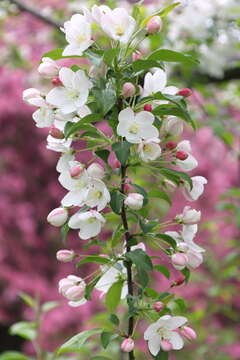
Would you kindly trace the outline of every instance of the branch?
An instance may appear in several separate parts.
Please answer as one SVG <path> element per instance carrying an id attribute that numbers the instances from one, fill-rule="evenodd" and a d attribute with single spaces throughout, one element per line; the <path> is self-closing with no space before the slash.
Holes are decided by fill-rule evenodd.
<path id="1" fill-rule="evenodd" d="M 46 23 L 59 29 L 63 24 L 60 22 L 56 21 L 53 19 L 49 17 L 44 15 L 39 11 L 19 0 L 9 0 L 10 2 L 11 3 L 16 5 L 20 11 L 26 12 L 39 19 Z"/>
<path id="2" fill-rule="evenodd" d="M 131 252 L 131 247 L 129 244 L 129 242 L 131 238 L 129 231 L 127 219 L 125 207 L 124 203 L 123 202 L 121 214 L 122 221 L 125 231 L 125 236 L 126 242 L 127 252 Z M 132 296 L 133 296 L 133 290 L 132 269 L 132 265 L 131 261 L 126 263 L 127 272 L 127 276 L 128 294 Z M 126 176 L 126 166 L 121 166 L 121 191 L 124 195 L 124 188 Z M 130 317 L 128 323 L 128 336 L 131 337 L 133 333 L 134 325 L 134 317 Z M 132 350 L 129 354 L 129 360 L 135 360 L 134 352 Z"/>

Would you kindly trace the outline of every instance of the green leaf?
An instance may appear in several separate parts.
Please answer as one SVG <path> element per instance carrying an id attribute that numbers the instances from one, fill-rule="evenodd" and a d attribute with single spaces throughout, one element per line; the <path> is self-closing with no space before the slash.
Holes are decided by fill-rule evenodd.
<path id="1" fill-rule="evenodd" d="M 116 95 L 115 91 L 111 88 L 102 89 L 94 88 L 92 91 L 98 106 L 100 113 L 104 116 L 110 111 L 115 104 L 116 102 Z"/>
<path id="2" fill-rule="evenodd" d="M 172 181 L 178 185 L 181 183 L 181 179 L 185 181 L 189 184 L 191 190 L 193 185 L 192 182 L 192 181 L 189 175 L 183 172 L 175 170 L 169 168 L 159 167 L 159 170 L 160 174 L 164 176 L 168 179 Z"/>
<path id="3" fill-rule="evenodd" d="M 161 61 L 172 62 L 178 62 L 190 64 L 197 64 L 200 62 L 191 55 L 166 49 L 162 49 L 155 51 L 146 58 L 149 60 Z"/>
<path id="4" fill-rule="evenodd" d="M 105 302 L 109 312 L 114 313 L 116 309 L 120 302 L 121 298 L 121 294 L 124 281 L 123 280 L 119 280 L 112 285 L 108 291 L 105 297 Z"/>
<path id="5" fill-rule="evenodd" d="M 154 67 L 156 67 L 163 68 L 162 64 L 154 60 L 146 59 L 141 59 L 134 61 L 131 65 L 134 72 L 139 72 L 143 70 L 148 70 Z"/>
<path id="6" fill-rule="evenodd" d="M 169 279 L 170 277 L 170 273 L 167 267 L 163 265 L 155 265 L 154 268 L 154 270 L 158 271 L 162 274 L 167 278 Z"/>
<path id="7" fill-rule="evenodd" d="M 175 240 L 175 239 L 170 236 L 166 234 L 155 234 L 154 236 L 162 240 L 167 243 L 174 249 L 176 249 L 177 245 L 176 241 Z"/>
<path id="8" fill-rule="evenodd" d="M 144 27 L 152 17 L 157 16 L 166 17 L 168 14 L 169 13 L 177 6 L 181 4 L 182 3 L 178 2 L 176 3 L 175 3 L 166 7 L 161 10 L 158 11 L 144 19 L 141 24 L 141 27 Z"/>
<path id="9" fill-rule="evenodd" d="M 104 150 L 99 150 L 95 151 L 95 154 L 104 161 L 104 162 L 108 164 L 108 160 L 110 153 L 110 151 L 108 150 L 102 149 Z"/>
<path id="10" fill-rule="evenodd" d="M 196 125 L 190 116 L 186 109 L 184 109 L 178 105 L 178 106 L 173 105 L 169 104 L 165 104 L 157 107 L 153 110 L 153 114 L 159 116 L 169 115 L 173 115 L 181 118 L 192 125 L 193 129 L 196 129 Z M 170 100 L 169 96 L 168 97 Z"/>
<path id="11" fill-rule="evenodd" d="M 155 359 L 158 360 L 168 360 L 168 354 L 170 353 L 166 352 L 165 352 L 161 350 Z"/>
<path id="12" fill-rule="evenodd" d="M 7 351 L 3 353 L 0 356 L 0 360 L 30 360 L 30 358 L 19 352 L 13 351 Z"/>
<path id="13" fill-rule="evenodd" d="M 185 282 L 188 283 L 190 278 L 191 273 L 189 269 L 185 267 L 182 271 L 181 269 L 181 273 L 185 276 Z"/>
<path id="14" fill-rule="evenodd" d="M 51 302 L 47 302 L 43 304 L 41 309 L 42 309 L 43 312 L 47 312 L 52 310 L 57 307 L 60 306 L 60 303 L 56 301 L 49 301 Z"/>
<path id="15" fill-rule="evenodd" d="M 59 48 L 52 50 L 46 53 L 42 56 L 42 58 L 47 57 L 52 58 L 50 59 L 56 60 L 68 58 L 80 58 L 83 56 L 76 56 L 78 55 L 70 56 L 64 56 L 62 55 L 63 51 L 63 49 Z"/>
<path id="16" fill-rule="evenodd" d="M 116 334 L 112 332 L 103 331 L 101 334 L 101 343 L 104 349 L 106 349 L 110 342 L 118 337 L 118 334 Z"/>
<path id="17" fill-rule="evenodd" d="M 96 131 L 96 130 L 93 126 L 89 125 L 90 123 L 94 122 L 98 122 L 102 120 L 102 116 L 99 114 L 89 114 L 81 119 L 77 122 L 76 123 L 68 122 L 65 127 L 64 130 L 64 134 L 67 139 L 70 135 L 71 135 L 81 130 L 85 130 Z"/>
<path id="18" fill-rule="evenodd" d="M 113 324 L 117 326 L 119 326 L 119 324 L 120 322 L 118 317 L 116 316 L 118 315 L 112 314 L 109 316 L 109 321 Z"/>
<path id="19" fill-rule="evenodd" d="M 65 244 L 67 237 L 68 233 L 70 229 L 68 225 L 68 223 L 64 224 L 61 228 L 61 238 L 63 243 Z"/>
<path id="20" fill-rule="evenodd" d="M 115 153 L 117 158 L 123 166 L 125 165 L 130 155 L 130 148 L 132 145 L 132 144 L 126 141 L 120 141 L 122 142 L 117 142 L 112 145 L 112 149 Z"/>
<path id="21" fill-rule="evenodd" d="M 77 268 L 78 267 L 83 264 L 89 263 L 102 264 L 109 264 L 111 261 L 108 259 L 102 256 L 93 255 L 89 255 L 91 256 L 88 256 L 83 259 L 76 264 Z"/>
<path id="22" fill-rule="evenodd" d="M 146 271 L 142 269 L 138 268 L 137 269 L 138 281 L 142 286 L 144 288 L 148 285 L 149 281 L 149 277 Z"/>
<path id="23" fill-rule="evenodd" d="M 119 48 L 111 48 L 113 49 L 109 49 L 105 51 L 104 52 L 103 58 L 105 63 L 109 66 L 112 67 L 113 63 L 114 58 L 115 59 L 119 52 Z"/>
<path id="24" fill-rule="evenodd" d="M 25 303 L 27 305 L 30 307 L 35 308 L 37 307 L 37 304 L 34 298 L 33 298 L 27 294 L 23 292 L 20 292 L 19 295 L 20 297 Z"/>
<path id="25" fill-rule="evenodd" d="M 33 322 L 19 322 L 17 323 L 16 323 L 11 326 L 9 331 L 11 335 L 17 335 L 23 338 L 31 341 L 35 339 L 37 334 L 36 333 L 36 324 Z"/>
<path id="26" fill-rule="evenodd" d="M 170 205 L 172 204 L 171 199 L 167 193 L 157 189 L 152 189 L 154 190 L 151 190 L 148 194 L 149 197 L 158 198 L 164 200 Z"/>
<path id="27" fill-rule="evenodd" d="M 140 226 L 142 231 L 146 234 L 150 232 L 158 225 L 159 225 L 159 223 L 155 221 L 148 221 L 147 219 L 139 218 L 139 224 Z"/>
<path id="28" fill-rule="evenodd" d="M 114 213 L 119 214 L 121 213 L 123 203 L 124 199 L 124 195 L 118 190 L 115 189 L 110 192 L 111 197 L 110 204 L 111 207 L 114 212 Z"/>
<path id="29" fill-rule="evenodd" d="M 141 249 L 137 249 L 126 253 L 125 256 L 126 258 L 136 265 L 136 267 L 143 270 L 150 271 L 154 268 L 153 267 L 151 259 L 147 254 L 146 252 Z"/>
<path id="30" fill-rule="evenodd" d="M 92 291 L 93 291 L 95 286 L 101 277 L 101 275 L 100 275 L 97 277 L 89 283 L 87 285 L 85 289 L 85 298 L 88 300 L 92 299 L 91 298 Z"/>
<path id="31" fill-rule="evenodd" d="M 178 305 L 178 306 L 181 312 L 186 312 L 187 308 L 185 301 L 181 298 L 178 298 L 173 301 Z"/>
<path id="32" fill-rule="evenodd" d="M 64 353 L 75 352 L 81 352 L 82 349 L 81 348 L 84 344 L 91 336 L 101 333 L 102 329 L 98 328 L 94 328 L 96 329 L 87 330 L 80 333 L 76 335 L 71 338 L 60 347 L 57 351 L 57 355 L 60 355 Z"/>

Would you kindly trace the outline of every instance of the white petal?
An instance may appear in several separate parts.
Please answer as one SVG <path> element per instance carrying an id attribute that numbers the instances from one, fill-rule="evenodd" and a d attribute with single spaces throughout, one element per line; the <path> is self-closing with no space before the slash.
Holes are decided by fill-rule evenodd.
<path id="1" fill-rule="evenodd" d="M 157 128 L 155 126 L 147 124 L 145 124 L 140 128 L 139 133 L 139 137 L 140 135 L 142 139 L 148 139 L 153 137 L 157 137 L 159 136 L 159 132 Z"/>
<path id="2" fill-rule="evenodd" d="M 154 322 L 156 323 L 151 324 L 146 330 L 144 333 L 144 340 L 148 340 L 153 336 L 155 335 L 157 330 L 158 330 L 159 326 L 158 327 L 158 322 Z"/>
<path id="3" fill-rule="evenodd" d="M 186 160 L 177 160 L 176 163 L 180 168 L 186 171 L 190 171 L 197 167 L 198 165 L 198 163 L 196 159 L 190 154 L 188 154 L 188 156 Z"/>
<path id="4" fill-rule="evenodd" d="M 170 330 L 174 330 L 185 324 L 187 322 L 187 318 L 186 318 L 182 316 L 175 316 L 171 317 L 167 322 L 167 328 Z"/>
<path id="5" fill-rule="evenodd" d="M 161 346 L 161 338 L 159 334 L 156 334 L 150 338 L 148 342 L 148 345 L 150 353 L 154 356 L 155 356 L 159 353 Z"/>
<path id="6" fill-rule="evenodd" d="M 179 144 L 178 142 L 177 149 L 185 152 L 190 153 L 192 152 L 190 141 L 186 140 L 181 141 Z"/>
<path id="7" fill-rule="evenodd" d="M 166 72 L 161 69 L 158 69 L 153 75 L 153 79 L 152 79 L 154 86 L 154 92 L 162 91 L 166 86 L 167 82 L 167 76 Z"/>
<path id="8" fill-rule="evenodd" d="M 73 82 L 73 81 L 75 74 L 72 70 L 66 67 L 62 67 L 59 72 L 59 77 L 65 87 L 70 88 L 72 88 Z"/>
<path id="9" fill-rule="evenodd" d="M 169 334 L 170 339 L 169 340 L 172 345 L 172 346 L 174 350 L 179 350 L 183 348 L 184 344 L 182 337 L 176 332 L 172 331 L 170 335 Z"/>
<path id="10" fill-rule="evenodd" d="M 129 108 L 127 108 L 123 110 L 119 113 L 118 118 L 119 122 L 125 122 L 129 124 L 130 123 L 134 121 L 134 113 L 132 109 L 128 107 Z"/>
<path id="11" fill-rule="evenodd" d="M 79 235 L 80 238 L 84 240 L 86 240 L 93 237 L 97 235 L 101 232 L 101 223 L 98 221 L 96 221 L 89 224 L 84 225 L 80 230 Z"/>
<path id="12" fill-rule="evenodd" d="M 85 191 L 83 190 L 78 190 L 74 191 L 69 191 L 64 197 L 61 202 L 62 205 L 66 207 L 73 206 L 82 206 L 84 201 L 85 195 Z"/>
<path id="13" fill-rule="evenodd" d="M 70 301 L 68 304 L 72 307 L 77 307 L 85 304 L 87 301 L 84 297 L 83 299 L 82 299 L 78 301 Z"/>
<path id="14" fill-rule="evenodd" d="M 154 121 L 154 115 L 151 113 L 146 111 L 142 111 L 138 113 L 137 113 L 135 117 L 135 121 L 141 125 L 149 124 L 150 126 Z"/>

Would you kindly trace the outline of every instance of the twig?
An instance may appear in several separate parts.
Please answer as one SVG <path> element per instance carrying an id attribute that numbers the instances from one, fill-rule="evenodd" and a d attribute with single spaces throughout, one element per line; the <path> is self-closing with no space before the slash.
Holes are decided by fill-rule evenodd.
<path id="1" fill-rule="evenodd" d="M 63 24 L 60 22 L 56 21 L 53 19 L 49 17 L 44 15 L 39 11 L 32 7 L 28 5 L 24 2 L 19 0 L 9 0 L 9 2 L 16 5 L 20 11 L 26 12 L 39 19 L 46 23 L 59 29 Z"/>

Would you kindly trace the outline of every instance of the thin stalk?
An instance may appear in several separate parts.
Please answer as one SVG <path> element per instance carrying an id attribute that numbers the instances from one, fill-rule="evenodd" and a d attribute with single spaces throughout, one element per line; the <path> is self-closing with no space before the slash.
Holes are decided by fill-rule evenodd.
<path id="1" fill-rule="evenodd" d="M 124 229 L 125 229 L 126 251 L 126 252 L 130 252 L 131 251 L 131 247 L 129 244 L 131 237 L 129 230 L 127 218 L 126 213 L 125 205 L 123 202 L 121 213 L 121 217 Z M 134 296 L 133 286 L 132 265 L 132 263 L 128 261 L 126 264 L 127 272 L 127 277 L 128 295 Z M 126 179 L 126 166 L 121 166 L 121 190 L 122 194 L 126 194 L 124 192 L 124 187 Z M 134 318 L 135 317 L 131 316 L 128 321 L 128 337 L 132 337 L 134 329 Z M 129 352 L 129 360 L 135 360 L 134 351 Z"/>

